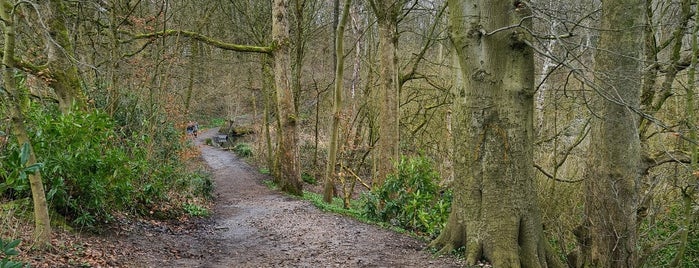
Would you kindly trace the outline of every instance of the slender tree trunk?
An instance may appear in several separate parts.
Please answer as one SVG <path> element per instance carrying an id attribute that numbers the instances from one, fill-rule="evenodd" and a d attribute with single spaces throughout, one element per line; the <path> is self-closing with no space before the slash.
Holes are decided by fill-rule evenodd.
<path id="1" fill-rule="evenodd" d="M 303 28 L 304 16 L 304 9 L 306 0 L 294 0 L 294 10 L 296 21 L 294 52 L 294 56 L 295 58 L 293 66 L 292 64 L 293 69 L 292 84 L 294 95 L 296 96 L 295 107 L 298 111 L 299 102 L 302 88 L 301 87 L 302 74 L 305 51 L 304 26 Z"/>
<path id="2" fill-rule="evenodd" d="M 459 68 L 456 81 L 452 123 L 454 128 L 454 199 L 450 216 L 445 228 L 437 239 L 430 244 L 446 252 L 464 246 L 467 265 L 473 265 L 481 262 L 489 262 L 495 267 L 558 267 L 562 266 L 548 245 L 544 236 L 534 183 L 533 156 L 534 62 L 533 51 L 527 44 L 527 31 L 517 28 L 503 29 L 508 26 L 520 24 L 528 29 L 532 27 L 531 12 L 524 2 L 517 1 L 479 0 L 452 0 L 448 2 L 450 13 L 450 36 L 454 45 Z"/>
<path id="3" fill-rule="evenodd" d="M 692 209 L 693 207 L 693 199 L 696 193 L 696 187 L 687 187 L 682 189 L 683 211 L 682 231 L 677 251 L 675 256 L 670 264 L 670 267 L 682 267 L 683 260 L 688 248 L 688 237 L 692 227 L 693 217 Z M 697 141 L 699 136 L 697 132 L 696 95 L 696 79 L 697 57 L 692 57 L 688 73 L 688 84 L 686 88 L 686 121 L 688 132 L 688 138 L 693 141 Z M 690 142 L 690 163 L 689 168 L 695 178 L 699 181 L 699 146 Z M 699 34 L 699 12 L 699 5 L 697 5 L 694 14 L 695 21 L 691 36 L 691 47 L 692 55 L 699 53 L 699 46 L 697 34 Z"/>
<path id="4" fill-rule="evenodd" d="M 288 0 L 274 0 L 272 11 L 272 38 L 275 49 L 273 53 L 274 61 L 274 66 L 275 86 L 277 98 L 277 108 L 279 123 L 278 135 L 279 151 L 277 160 L 280 165 L 281 176 L 279 179 L 281 189 L 291 194 L 302 195 L 302 187 L 300 177 L 300 170 L 299 155 L 297 129 L 298 120 L 295 105 L 295 96 L 290 84 L 291 66 L 290 62 L 289 33 Z"/>
<path id="5" fill-rule="evenodd" d="M 267 167 L 271 173 L 277 178 L 279 177 L 278 168 L 276 164 L 276 158 L 274 154 L 273 142 L 270 129 L 270 123 L 272 120 L 272 116 L 271 111 L 274 100 L 271 96 L 275 95 L 272 79 L 273 81 L 272 74 L 269 67 L 269 56 L 265 55 L 261 55 L 261 68 L 263 80 L 263 89 L 262 91 L 264 104 L 263 108 L 264 118 L 263 118 L 265 142 Z"/>
<path id="6" fill-rule="evenodd" d="M 2 62 L 3 63 L 2 70 L 3 85 L 7 93 L 7 96 L 0 96 L 4 105 L 8 109 L 12 127 L 12 133 L 17 139 L 19 146 L 29 145 L 29 157 L 26 166 L 31 166 L 37 163 L 36 157 L 24 122 L 24 116 L 23 114 L 28 107 L 29 102 L 27 93 L 17 88 L 17 82 L 14 77 L 14 65 L 15 34 L 14 17 L 10 12 L 13 5 L 7 0 L 0 2 L 0 15 L 4 24 L 3 30 L 4 36 L 4 46 Z M 51 230 L 48 208 L 40 170 L 28 175 L 32 194 L 34 211 L 35 229 L 34 231 L 35 243 L 42 247 L 50 244 Z"/>
<path id="7" fill-rule="evenodd" d="M 691 11 L 691 0 L 680 0 L 680 7 L 681 11 L 677 27 L 673 30 L 673 45 L 670 54 L 669 64 L 665 71 L 664 79 L 658 90 L 655 83 L 657 72 L 657 68 L 650 68 L 643 77 L 645 81 L 641 97 L 642 101 L 641 106 L 644 112 L 653 115 L 660 111 L 664 104 L 673 94 L 673 86 L 683 68 L 680 63 L 684 42 L 684 38 L 689 21 L 692 16 Z M 645 39 L 645 60 L 653 60 L 652 56 L 656 56 L 657 47 L 653 46 L 655 42 L 649 43 L 655 39 L 651 37 Z M 640 124 L 640 136 L 645 139 L 653 123 L 649 120 L 641 117 Z M 650 64 L 655 64 L 658 59 L 648 62 Z M 648 29 L 643 32 L 648 35 Z"/>
<path id="8" fill-rule="evenodd" d="M 348 17 L 351 0 L 345 0 L 341 18 L 336 29 L 335 36 L 335 52 L 336 56 L 335 71 L 335 84 L 333 94 L 333 115 L 332 126 L 330 131 L 331 135 L 330 145 L 328 156 L 328 160 L 326 165 L 324 191 L 324 201 L 328 203 L 332 202 L 335 187 L 334 183 L 335 169 L 337 157 L 338 143 L 340 127 L 340 122 L 342 118 L 342 108 L 343 104 L 342 99 L 343 91 L 344 59 L 344 32 Z"/>
<path id="9" fill-rule="evenodd" d="M 195 82 L 198 78 L 197 74 L 199 73 L 197 59 L 199 52 L 199 48 L 200 44 L 196 40 L 192 39 L 190 41 L 190 51 L 188 66 L 189 64 L 189 73 L 185 95 L 185 99 L 184 108 L 187 114 L 185 115 L 189 116 L 190 112 L 191 102 L 194 90 L 194 86 Z"/>
<path id="10" fill-rule="evenodd" d="M 584 184 L 585 190 L 585 213 L 582 226 L 577 232 L 583 251 L 583 267 L 637 267 L 636 205 L 638 196 L 638 183 L 640 176 L 641 150 L 638 127 L 639 116 L 636 112 L 640 107 L 641 75 L 641 61 L 643 42 L 643 31 L 645 14 L 643 0 L 618 0 L 616 1 L 603 1 L 600 39 L 595 60 L 595 81 L 601 88 L 596 97 L 595 112 L 600 118 L 594 121 L 591 130 L 591 139 Z"/>
<path id="11" fill-rule="evenodd" d="M 107 113 L 114 116 L 119 105 L 119 93 L 121 85 L 119 76 L 118 75 L 118 71 L 120 66 L 121 56 L 120 49 L 120 44 L 118 36 L 118 22 L 115 6 L 114 4 L 110 10 L 110 23 L 109 28 L 110 48 L 109 54 L 111 63 L 111 67 L 109 71 L 110 81 L 110 85 L 108 85 L 108 92 L 106 108 Z"/>

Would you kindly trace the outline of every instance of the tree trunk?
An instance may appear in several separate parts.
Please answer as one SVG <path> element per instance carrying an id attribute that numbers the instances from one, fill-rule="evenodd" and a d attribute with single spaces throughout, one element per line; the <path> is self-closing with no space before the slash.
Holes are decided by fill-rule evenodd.
<path id="1" fill-rule="evenodd" d="M 697 57 L 692 57 L 688 73 L 688 85 L 686 88 L 686 119 L 689 139 L 693 141 L 697 141 L 699 137 L 697 129 L 696 93 L 695 88 L 696 84 L 696 80 Z M 684 209 L 683 231 L 678 248 L 678 251 L 671 264 L 671 267 L 681 267 L 685 255 L 688 249 L 688 237 L 689 233 L 692 228 L 692 218 L 693 196 L 695 196 L 697 190 L 696 187 L 687 187 L 682 193 Z M 699 180 L 699 146 L 694 143 L 690 143 L 690 170 L 695 178 Z M 691 37 L 691 47 L 692 55 L 699 53 L 699 41 L 697 35 L 699 32 L 699 16 L 695 15 L 699 13 L 699 5 L 697 5 L 694 14 L 695 19 Z"/>
<path id="2" fill-rule="evenodd" d="M 266 156 L 267 167 L 271 174 L 276 178 L 280 178 L 279 170 L 274 152 L 273 142 L 270 129 L 270 123 L 278 120 L 273 120 L 272 109 L 275 101 L 273 97 L 276 93 L 274 89 L 273 76 L 270 69 L 271 61 L 269 55 L 262 55 L 261 60 L 261 68 L 263 81 L 264 109 L 264 116 L 263 120 L 265 140 Z"/>
<path id="3" fill-rule="evenodd" d="M 454 143 L 454 199 L 450 216 L 446 226 L 440 235 L 431 245 L 441 248 L 442 253 L 464 246 L 467 264 L 473 265 L 479 262 L 489 262 L 495 267 L 561 267 L 560 263 L 552 253 L 543 235 L 540 211 L 534 186 L 533 151 L 534 62 L 533 51 L 525 42 L 529 37 L 524 29 L 503 27 L 520 24 L 531 29 L 531 12 L 523 1 L 472 0 L 468 1 L 453 0 L 448 2 L 450 13 L 450 36 L 454 45 L 458 64 L 453 111 Z"/>
<path id="4" fill-rule="evenodd" d="M 388 0 L 384 1 L 372 1 L 371 5 L 377 17 L 377 21 L 379 44 L 378 48 L 379 62 L 379 85 L 377 93 L 376 104 L 374 107 L 378 113 L 378 140 L 376 146 L 376 153 L 374 156 L 376 163 L 376 171 L 373 182 L 376 187 L 382 185 L 387 175 L 392 172 L 394 162 L 398 160 L 400 152 L 399 149 L 399 84 L 396 52 L 398 39 L 397 24 L 402 5 L 402 0 Z"/>
<path id="5" fill-rule="evenodd" d="M 51 12 L 48 20 L 49 32 L 49 38 L 52 40 L 47 40 L 47 47 L 49 48 L 47 69 L 52 72 L 53 79 L 48 81 L 50 87 L 54 89 L 58 97 L 60 109 L 64 113 L 70 110 L 74 106 L 79 109 L 85 109 L 87 106 L 87 99 L 83 92 L 77 67 L 71 61 L 74 57 L 73 47 L 70 41 L 68 31 L 65 24 L 66 9 L 64 1 L 49 1 L 49 5 Z"/>
<path id="6" fill-rule="evenodd" d="M 643 44 L 644 6 L 642 0 L 619 0 L 617 1 L 603 1 L 600 39 L 596 56 L 595 83 L 600 86 L 593 108 L 599 119 L 594 121 L 592 126 L 590 146 L 584 185 L 585 214 L 582 225 L 576 234 L 581 242 L 583 257 L 581 265 L 587 267 L 637 267 L 636 203 L 638 195 L 638 183 L 640 176 L 641 151 L 638 128 L 639 117 L 636 112 L 640 107 L 641 75 L 641 55 Z"/>
<path id="7" fill-rule="evenodd" d="M 279 145 L 278 162 L 280 165 L 281 176 L 279 180 L 281 190 L 297 195 L 302 195 L 302 187 L 300 177 L 300 172 L 297 127 L 297 115 L 294 98 L 294 93 L 290 84 L 291 67 L 290 60 L 289 33 L 288 0 L 275 0 L 273 4 L 272 17 L 272 38 L 275 49 L 273 53 L 274 61 L 274 68 L 275 86 L 277 98 L 277 110 L 279 119 L 278 138 Z"/>
<path id="8" fill-rule="evenodd" d="M 301 93 L 302 89 L 301 85 L 303 65 L 303 62 L 305 54 L 306 41 L 304 35 L 304 10 L 306 2 L 305 0 L 294 0 L 294 11 L 296 19 L 295 31 L 294 58 L 294 63 L 292 67 L 293 74 L 292 79 L 292 86 L 295 97 L 296 95 L 295 108 L 298 110 Z"/>
<path id="9" fill-rule="evenodd" d="M 336 61 L 335 66 L 335 84 L 333 94 L 333 117 L 332 126 L 330 131 L 331 135 L 330 145 L 326 167 L 325 176 L 324 193 L 323 198 L 325 202 L 330 203 L 334 194 L 334 179 L 337 156 L 340 122 L 342 115 L 342 104 L 344 65 L 344 33 L 345 27 L 348 17 L 351 0 L 345 0 L 342 17 L 337 26 L 335 36 L 335 57 Z"/>
<path id="10" fill-rule="evenodd" d="M 3 30 L 4 36 L 4 43 L 2 75 L 6 96 L 0 96 L 4 105 L 8 109 L 12 127 L 12 132 L 17 139 L 18 144 L 22 146 L 26 143 L 29 147 L 29 157 L 25 165 L 30 166 L 35 165 L 37 161 L 25 126 L 23 113 L 29 102 L 27 92 L 20 91 L 17 87 L 16 81 L 14 77 L 14 68 L 15 30 L 13 14 L 9 14 L 13 4 L 3 0 L 0 4 L 0 15 L 4 24 Z M 50 244 L 51 228 L 45 192 L 40 171 L 36 171 L 28 176 L 32 193 L 33 204 L 34 208 L 35 229 L 34 231 L 35 243 L 42 247 Z"/>

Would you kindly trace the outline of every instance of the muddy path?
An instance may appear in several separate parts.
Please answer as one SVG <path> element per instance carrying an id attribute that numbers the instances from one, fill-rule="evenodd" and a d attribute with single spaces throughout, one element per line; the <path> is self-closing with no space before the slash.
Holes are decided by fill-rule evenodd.
<path id="1" fill-rule="evenodd" d="M 229 152 L 202 144 L 205 139 L 213 136 L 216 130 L 210 130 L 200 134 L 196 142 L 200 145 L 203 159 L 211 168 L 215 183 L 215 201 L 214 216 L 188 226 L 166 224 L 151 226 L 132 233 L 131 238 L 124 242 L 137 249 L 129 255 L 128 266 L 147 267 L 460 267 L 458 260 L 446 257 L 435 258 L 428 252 L 424 251 L 425 243 L 407 236 L 338 215 L 321 211 L 308 202 L 289 197 L 266 187 L 262 182 L 268 178 Z"/>

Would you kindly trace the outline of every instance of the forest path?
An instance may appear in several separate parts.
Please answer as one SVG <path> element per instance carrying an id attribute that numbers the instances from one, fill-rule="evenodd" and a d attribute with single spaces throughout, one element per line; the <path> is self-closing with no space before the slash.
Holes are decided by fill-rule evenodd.
<path id="1" fill-rule="evenodd" d="M 203 145 L 204 140 L 216 135 L 217 129 L 202 131 L 196 141 L 201 149 L 203 159 L 211 168 L 215 185 L 215 205 L 212 218 L 207 222 L 199 223 L 193 228 L 164 227 L 167 231 L 146 232 L 135 246 L 144 249 L 131 255 L 134 266 L 147 267 L 460 267 L 459 261 L 447 257 L 434 258 L 430 253 L 422 250 L 426 244 L 413 238 L 335 214 L 323 212 L 308 202 L 284 195 L 265 186 L 262 182 L 268 178 L 231 153 L 214 147 Z"/>

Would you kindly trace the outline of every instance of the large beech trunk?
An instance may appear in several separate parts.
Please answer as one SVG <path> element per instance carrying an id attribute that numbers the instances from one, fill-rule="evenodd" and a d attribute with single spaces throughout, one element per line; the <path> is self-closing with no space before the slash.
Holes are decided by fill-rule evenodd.
<path id="1" fill-rule="evenodd" d="M 495 267 L 560 267 L 561 263 L 553 256 L 543 235 L 540 212 L 534 185 L 533 152 L 534 59 L 532 50 L 527 44 L 527 30 L 508 26 L 520 24 L 524 27 L 531 28 L 530 11 L 525 2 L 488 0 L 453 0 L 448 2 L 450 13 L 450 36 L 456 51 L 457 72 L 454 90 L 453 122 L 454 132 L 454 199 L 450 217 L 444 230 L 432 244 L 445 252 L 461 247 L 465 248 L 466 262 L 471 265 L 481 262 L 489 262 Z"/>

